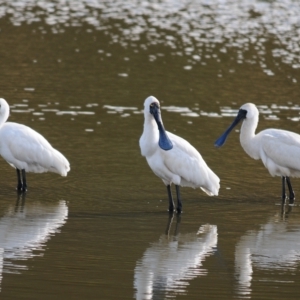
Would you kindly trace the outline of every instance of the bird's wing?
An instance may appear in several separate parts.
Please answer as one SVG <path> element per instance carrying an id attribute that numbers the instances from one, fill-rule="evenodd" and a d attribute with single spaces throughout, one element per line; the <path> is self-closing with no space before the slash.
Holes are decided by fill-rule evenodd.
<path id="1" fill-rule="evenodd" d="M 189 143 L 189 142 L 182 138 L 170 132 L 167 132 L 168 135 L 171 140 L 176 146 L 176 147 L 188 155 L 188 156 L 196 158 L 199 158 L 199 155 L 203 161 L 201 154 Z"/>
<path id="2" fill-rule="evenodd" d="M 51 151 L 52 147 L 46 139 L 38 133 L 32 129 L 26 126 L 21 124 L 13 123 L 7 122 L 9 123 L 5 123 L 1 130 L 1 136 L 2 140 L 6 146 L 6 150 L 16 159 L 20 161 L 24 161 L 29 163 L 33 163 L 38 162 L 45 160 L 45 156 L 49 155 L 50 150 Z"/>
<path id="3" fill-rule="evenodd" d="M 173 173 L 179 175 L 184 181 L 188 185 L 194 187 L 206 186 L 209 179 L 209 175 L 211 171 L 207 165 L 198 151 L 189 143 L 185 140 L 169 132 L 168 135 L 171 140 L 173 144 L 173 149 L 166 151 L 162 150 L 162 154 L 164 158 L 164 162 L 166 167 Z"/>
<path id="4" fill-rule="evenodd" d="M 270 129 L 268 130 L 264 130 L 256 136 L 260 137 L 263 152 L 265 157 L 261 157 L 265 165 L 269 158 L 276 164 L 281 167 L 300 171 L 300 135 L 292 132 L 281 130 Z"/>

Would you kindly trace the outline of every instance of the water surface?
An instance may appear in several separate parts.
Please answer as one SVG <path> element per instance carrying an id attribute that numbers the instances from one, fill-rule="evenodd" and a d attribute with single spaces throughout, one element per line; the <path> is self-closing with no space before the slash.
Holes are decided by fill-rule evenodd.
<path id="1" fill-rule="evenodd" d="M 248 157 L 239 144 L 238 129 L 233 132 L 222 149 L 215 149 L 212 144 L 232 121 L 240 106 L 246 102 L 254 102 L 261 112 L 258 130 L 273 127 L 300 132 L 299 119 L 299 3 L 295 1 L 177 1 L 43 1 L 0 1 L 0 24 L 1 96 L 11 105 L 10 121 L 26 124 L 42 134 L 70 160 L 71 170 L 66 178 L 51 174 L 28 174 L 28 192 L 24 198 L 17 196 L 15 171 L 2 160 L 0 164 L 0 291 L 2 299 L 65 299 L 66 295 L 73 299 L 199 299 L 199 294 L 204 299 L 298 299 L 300 295 L 299 281 L 299 205 L 280 207 L 281 179 L 270 177 L 263 164 Z M 139 149 L 138 141 L 143 129 L 143 101 L 150 95 L 156 96 L 162 104 L 162 116 L 166 129 L 185 138 L 198 149 L 209 166 L 221 179 L 220 196 L 211 198 L 199 190 L 182 188 L 183 215 L 169 218 L 166 188 L 149 168 Z M 297 180 L 293 179 L 296 198 L 300 191 Z"/>

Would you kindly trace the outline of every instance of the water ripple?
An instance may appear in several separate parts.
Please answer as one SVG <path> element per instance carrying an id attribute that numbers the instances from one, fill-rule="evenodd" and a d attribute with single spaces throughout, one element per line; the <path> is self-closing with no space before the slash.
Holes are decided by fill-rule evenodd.
<path id="1" fill-rule="evenodd" d="M 48 104 L 39 104 L 33 107 L 29 104 L 16 103 L 11 105 L 11 113 L 22 113 L 31 114 L 36 117 L 40 117 L 39 120 L 45 120 L 41 116 L 46 117 L 50 114 L 54 114 L 58 116 L 86 116 L 84 117 L 96 116 L 99 114 L 98 109 L 98 104 L 96 103 L 87 104 L 85 107 L 89 108 L 89 110 L 84 110 L 84 107 L 78 106 L 70 106 L 67 108 L 57 109 L 59 108 L 52 108 L 50 103 Z M 171 106 L 162 106 L 161 109 L 168 113 L 176 113 L 183 117 L 192 118 L 205 117 L 216 118 L 225 117 L 234 118 L 238 112 L 238 107 L 221 106 L 218 113 L 213 111 L 209 112 L 205 111 L 200 108 L 197 102 L 194 107 L 188 107 L 169 105 Z M 270 105 L 257 105 L 259 112 L 264 119 L 277 121 L 281 118 L 296 122 L 300 122 L 300 105 L 289 102 L 285 105 L 272 104 Z M 114 114 L 124 118 L 138 114 L 143 114 L 144 112 L 136 107 L 129 106 L 105 105 L 102 107 L 109 114 Z"/>
<path id="2" fill-rule="evenodd" d="M 187 70 L 192 69 L 192 65 L 203 60 L 215 60 L 219 62 L 230 50 L 238 63 L 258 64 L 268 76 L 274 76 L 280 69 L 278 61 L 295 69 L 300 69 L 300 33 L 300 2 L 291 0 L 275 1 L 243 0 L 239 1 L 227 0 L 174 0 L 164 1 L 156 0 L 148 2 L 139 0 L 121 1 L 79 0 L 69 1 L 23 0 L 15 1 L 0 0 L 0 18 L 8 17 L 12 24 L 19 27 L 21 24 L 44 23 L 49 27 L 39 26 L 41 33 L 47 33 L 49 29 L 54 34 L 63 33 L 67 27 L 76 27 L 88 24 L 87 34 L 95 30 L 103 32 L 111 38 L 112 43 L 117 43 L 125 47 L 139 47 L 146 49 L 154 45 L 162 44 L 172 49 L 174 55 L 188 55 L 188 64 L 183 67 Z M 159 54 L 149 56 L 149 61 L 154 61 Z M 274 60 L 271 64 L 267 59 L 267 55 L 271 55 Z M 26 91 L 34 92 L 34 88 L 25 88 Z M 128 73 L 120 73 L 119 76 L 126 77 Z M 268 51 L 268 45 L 271 41 L 272 49 Z M 297 82 L 296 78 L 291 78 L 293 82 Z"/>
<path id="3" fill-rule="evenodd" d="M 197 103 L 196 107 L 191 108 L 187 107 L 175 106 L 162 106 L 161 109 L 169 113 L 177 113 L 184 117 L 209 117 L 214 118 L 227 117 L 234 118 L 238 112 L 238 108 L 232 108 L 228 106 L 220 106 L 220 112 L 208 112 L 200 110 Z M 259 111 L 263 118 L 267 120 L 271 120 L 275 121 L 280 120 L 279 114 L 283 114 L 284 112 L 288 112 L 288 116 L 283 117 L 294 122 L 300 121 L 300 106 L 297 104 L 289 103 L 286 105 L 281 105 L 273 104 L 269 106 L 267 105 L 257 105 Z M 108 105 L 104 105 L 103 108 L 110 114 L 117 114 L 123 117 L 127 117 L 131 116 L 131 113 L 136 114 L 143 114 L 143 110 L 139 110 L 135 107 L 115 106 Z M 85 112 L 72 112 L 76 114 L 83 113 Z M 67 112 L 59 112 L 56 114 L 63 114 Z"/>

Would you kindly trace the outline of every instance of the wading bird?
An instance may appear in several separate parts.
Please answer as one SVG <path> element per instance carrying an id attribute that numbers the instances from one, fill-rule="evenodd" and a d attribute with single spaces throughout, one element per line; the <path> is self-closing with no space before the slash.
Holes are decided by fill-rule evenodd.
<path id="1" fill-rule="evenodd" d="M 66 176 L 68 171 L 70 170 L 70 165 L 68 161 L 60 152 L 53 148 L 47 140 L 41 135 L 29 127 L 21 124 L 10 122 L 6 122 L 9 116 L 9 104 L 2 98 L 0 98 L 0 154 L 12 167 L 16 168 L 18 181 L 17 190 L 24 193 L 27 189 L 26 176 L 26 172 L 32 172 L 37 173 L 48 172 L 48 171 L 60 174 L 62 176 Z"/>
<path id="2" fill-rule="evenodd" d="M 181 214 L 182 208 L 182 204 L 180 194 L 180 186 L 186 186 L 195 188 L 199 187 L 210 196 L 217 195 L 220 187 L 218 176 L 209 168 L 198 151 L 192 145 L 182 138 L 167 131 L 165 131 L 161 117 L 160 104 L 156 97 L 150 96 L 145 100 L 144 107 L 144 130 L 139 142 L 142 156 L 145 156 L 148 163 L 153 172 L 161 179 L 167 187 L 169 202 L 169 211 L 173 212 L 174 208 L 174 204 L 171 191 L 171 184 L 175 183 L 177 198 L 177 212 Z"/>
<path id="3" fill-rule="evenodd" d="M 222 146 L 225 142 L 228 135 L 235 126 L 243 119 L 240 135 L 240 141 L 243 148 L 248 155 L 256 160 L 261 159 L 266 168 L 272 176 L 282 176 L 282 199 L 284 202 L 286 198 L 285 183 L 288 185 L 290 203 L 294 203 L 295 195 L 289 177 L 300 177 L 300 135 L 292 132 L 278 129 L 267 129 L 255 134 L 258 123 L 259 116 L 259 112 L 256 106 L 251 103 L 242 105 L 234 121 L 224 133 L 219 137 L 215 143 L 216 148 Z"/>

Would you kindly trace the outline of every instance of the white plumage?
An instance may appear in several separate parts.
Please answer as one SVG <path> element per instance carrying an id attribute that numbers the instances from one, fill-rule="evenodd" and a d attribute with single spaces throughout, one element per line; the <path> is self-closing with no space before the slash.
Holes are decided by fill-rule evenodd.
<path id="1" fill-rule="evenodd" d="M 233 123 L 215 143 L 216 146 L 222 146 L 225 142 L 227 136 L 233 128 L 241 120 L 243 120 L 240 135 L 240 141 L 243 148 L 248 155 L 256 160 L 261 159 L 267 169 L 272 176 L 281 176 L 282 178 L 283 188 L 282 195 L 283 201 L 286 197 L 285 190 L 285 182 L 287 182 L 290 194 L 290 202 L 294 200 L 294 194 L 289 177 L 300 177 L 300 135 L 292 132 L 278 129 L 267 129 L 255 134 L 258 123 L 259 116 L 259 112 L 256 106 L 251 103 L 242 105 L 237 116 Z"/>
<path id="2" fill-rule="evenodd" d="M 145 156 L 150 167 L 157 176 L 162 179 L 168 190 L 170 204 L 168 209 L 172 212 L 174 207 L 170 187 L 173 182 L 176 186 L 177 196 L 178 203 L 176 211 L 181 212 L 181 202 L 179 192 L 179 186 L 186 186 L 195 188 L 199 187 L 209 195 L 217 195 L 220 187 L 219 183 L 220 181 L 218 177 L 207 165 L 200 154 L 190 143 L 178 136 L 164 130 L 160 114 L 159 102 L 155 97 L 151 96 L 145 100 L 144 107 L 144 130 L 139 142 L 141 150 L 141 154 Z"/>
<path id="3" fill-rule="evenodd" d="M 0 100 L 0 155 L 13 167 L 17 169 L 18 179 L 18 190 L 25 191 L 27 187 L 26 182 L 25 172 L 41 173 L 50 171 L 65 176 L 70 169 L 70 165 L 68 161 L 60 152 L 53 148 L 47 140 L 41 135 L 32 129 L 24 125 L 11 122 L 6 122 L 9 116 L 9 105 L 2 97 Z M 22 179 L 21 176 L 21 172 L 22 170 Z"/>

